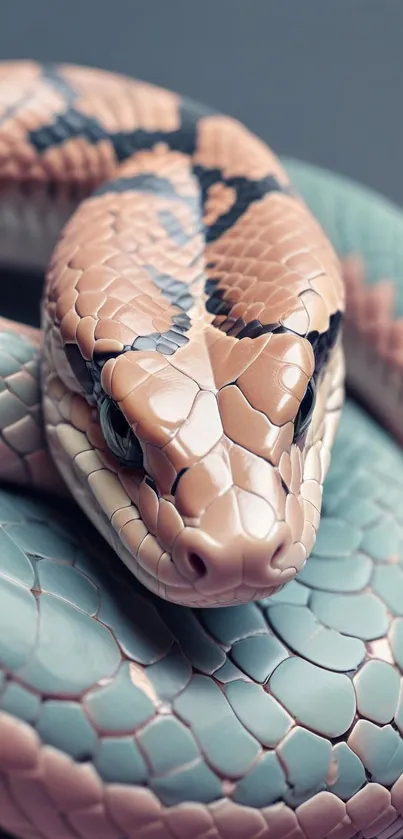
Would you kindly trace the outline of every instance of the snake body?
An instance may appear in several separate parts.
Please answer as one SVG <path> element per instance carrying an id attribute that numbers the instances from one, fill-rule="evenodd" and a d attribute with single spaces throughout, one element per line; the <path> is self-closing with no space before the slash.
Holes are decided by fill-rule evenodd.
<path id="1" fill-rule="evenodd" d="M 47 272 L 42 307 L 41 379 L 47 444 L 54 463 L 77 501 L 141 582 L 158 595 L 179 603 L 197 606 L 241 603 L 274 593 L 301 570 L 313 546 L 320 515 L 321 494 L 341 402 L 343 376 L 340 339 L 344 294 L 339 263 L 329 242 L 291 185 L 276 156 L 241 124 L 156 87 L 107 73 L 69 66 L 42 66 L 21 62 L 0 66 L 0 182 L 3 201 L 15 207 L 21 200 L 44 214 L 71 216 L 55 246 Z M 13 232 L 21 244 L 12 255 L 9 231 L 4 227 L 3 259 L 15 263 L 21 250 L 27 264 L 34 260 L 22 230 Z M 46 229 L 36 233 L 36 249 L 49 256 Z"/>
<path id="2" fill-rule="evenodd" d="M 0 260 L 3 265 L 46 270 L 40 329 L 0 318 L 0 827 L 23 839 L 373 839 L 400 839 L 403 835 L 403 455 L 397 443 L 350 399 L 343 405 L 345 353 L 349 387 L 402 443 L 403 214 L 375 194 L 303 164 L 286 160 L 284 169 L 268 148 L 238 123 L 152 86 L 87 68 L 0 63 Z M 40 496 L 41 489 L 58 496 L 53 502 Z"/>

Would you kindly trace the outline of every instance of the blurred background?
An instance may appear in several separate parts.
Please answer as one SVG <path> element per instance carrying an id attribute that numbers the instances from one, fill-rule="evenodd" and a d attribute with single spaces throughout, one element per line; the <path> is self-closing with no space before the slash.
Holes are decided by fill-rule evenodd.
<path id="1" fill-rule="evenodd" d="M 252 0 L 44 0 L 17 0 L 2 3 L 0 34 L 0 58 L 31 58 L 77 62 L 123 72 L 173 89 L 241 119 L 280 153 L 296 156 L 356 178 L 403 204 L 403 2 L 397 0 Z"/>
<path id="2" fill-rule="evenodd" d="M 29 0 L 14 0 L 1 4 L 0 59 L 25 58 L 82 63 L 130 74 L 188 95 L 242 120 L 282 155 L 290 155 L 333 169 L 376 189 L 403 205 L 403 3 L 399 0 L 227 0 Z M 28 285 L 26 306 L 37 312 L 36 292 Z M 24 318 L 19 297 L 19 317 Z"/>

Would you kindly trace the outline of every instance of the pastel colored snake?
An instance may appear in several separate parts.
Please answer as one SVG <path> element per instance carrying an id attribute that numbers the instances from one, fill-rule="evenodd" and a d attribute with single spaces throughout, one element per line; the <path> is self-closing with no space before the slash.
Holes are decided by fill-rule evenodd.
<path id="1" fill-rule="evenodd" d="M 339 262 L 324 234 L 292 187 L 278 160 L 262 142 L 233 119 L 215 114 L 166 91 L 108 73 L 83 68 L 6 62 L 0 66 L 0 157 L 1 215 L 9 220 L 1 229 L 0 258 L 5 263 L 45 266 L 63 222 L 73 213 L 58 239 L 49 264 L 43 300 L 40 362 L 46 442 L 52 459 L 74 497 L 138 579 L 162 598 L 194 606 L 236 604 L 272 594 L 301 570 L 313 546 L 320 515 L 322 488 L 342 400 L 343 368 L 340 334 L 344 297 Z M 56 480 L 32 415 L 11 436 L 3 431 L 1 455 L 3 476 L 49 489 Z M 10 396 L 3 392 L 5 414 Z M 26 340 L 40 340 L 30 330 Z"/>
<path id="2" fill-rule="evenodd" d="M 236 122 L 212 114 L 169 93 L 99 71 L 19 62 L 0 65 L 0 262 L 42 271 L 51 254 L 42 309 L 43 332 L 3 318 L 0 325 L 0 827 L 23 839 L 403 839 L 403 448 L 403 211 L 363 187 L 303 163 L 285 160 L 287 175 L 267 148 Z M 344 307 L 343 343 L 349 387 L 375 418 L 349 398 L 343 403 L 343 358 L 339 330 Z M 289 182 L 288 174 L 323 227 L 339 258 Z M 10 286 L 2 282 L 2 302 L 7 306 Z M 110 546 L 84 518 L 91 519 Z"/>

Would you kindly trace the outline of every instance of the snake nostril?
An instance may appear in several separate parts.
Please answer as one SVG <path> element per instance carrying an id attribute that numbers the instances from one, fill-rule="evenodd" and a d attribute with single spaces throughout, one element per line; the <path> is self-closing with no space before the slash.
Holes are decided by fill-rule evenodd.
<path id="1" fill-rule="evenodd" d="M 286 541 L 282 541 L 276 548 L 273 553 L 270 562 L 270 566 L 275 568 L 280 566 L 288 547 Z"/>
<path id="2" fill-rule="evenodd" d="M 199 579 L 203 578 L 207 573 L 207 568 L 205 563 L 203 559 L 196 553 L 193 552 L 189 554 L 188 561 L 190 567 L 194 573 L 197 577 Z"/>

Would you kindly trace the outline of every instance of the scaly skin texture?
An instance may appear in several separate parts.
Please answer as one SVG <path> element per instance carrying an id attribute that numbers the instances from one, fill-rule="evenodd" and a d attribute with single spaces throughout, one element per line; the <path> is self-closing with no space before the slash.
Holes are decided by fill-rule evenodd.
<path id="1" fill-rule="evenodd" d="M 94 839 L 99 836 L 115 839 L 234 839 L 399 839 L 403 834 L 403 716 L 402 711 L 403 627 L 403 519 L 402 515 L 403 459 L 400 449 L 350 401 L 345 406 L 330 472 L 325 485 L 323 518 L 314 554 L 299 578 L 273 597 L 234 608 L 190 610 L 156 598 L 136 581 L 71 505 L 53 506 L 4 490 L 0 491 L 0 825 L 22 839 Z"/>
<path id="2" fill-rule="evenodd" d="M 62 221 L 76 203 L 80 204 L 57 241 L 48 268 L 42 307 L 43 340 L 40 351 L 44 419 L 49 452 L 73 496 L 137 578 L 153 592 L 170 601 L 193 606 L 235 605 L 275 593 L 301 570 L 313 547 L 320 513 L 322 488 L 342 400 L 343 370 L 339 331 L 345 302 L 338 259 L 325 235 L 293 188 L 275 155 L 242 125 L 163 90 L 101 71 L 67 66 L 44 66 L 23 62 L 0 66 L 0 207 L 18 222 L 19 197 L 45 215 L 46 198 Z M 0 259 L 17 260 L 20 247 L 9 253 L 19 236 L 5 225 Z M 33 261 L 53 245 L 46 224 L 32 253 Z M 24 427 L 18 439 L 34 459 L 38 441 Z M 20 231 L 25 263 L 32 237 Z"/>
<path id="3" fill-rule="evenodd" d="M 23 839 L 264 839 L 400 839 L 403 835 L 402 597 L 403 585 L 402 453 L 396 444 L 350 401 L 345 404 L 324 493 L 322 522 L 312 557 L 297 578 L 276 595 L 231 608 L 191 610 L 168 602 L 145 589 L 115 558 L 122 543 L 117 536 L 113 553 L 67 501 L 56 505 L 2 488 L 0 495 L 0 826 Z M 402 425 L 400 342 L 403 284 L 383 280 L 403 275 L 403 214 L 380 198 L 313 168 L 290 162 L 286 168 L 327 231 L 344 261 L 348 305 L 346 331 L 348 377 L 362 399 L 369 383 L 383 399 L 374 404 L 380 418 L 397 432 Z M 0 344 L 1 443 L 10 449 L 7 478 L 38 488 L 52 487 L 52 468 L 40 434 L 38 364 L 39 334 L 8 323 Z M 78 486 L 85 487 L 95 456 L 109 462 L 92 409 L 57 376 L 50 383 L 48 408 L 57 451 L 65 445 Z M 304 459 L 305 513 L 314 532 L 320 522 L 315 493 L 317 457 L 326 473 L 341 399 L 343 370 L 336 353 L 323 378 L 310 430 L 312 444 Z M 13 193 L 13 211 L 1 217 L 14 242 L 25 224 L 28 242 L 39 232 L 32 212 Z M 40 466 L 23 447 L 21 428 L 36 423 L 35 449 L 41 452 Z M 99 505 L 112 503 L 107 468 L 99 486 Z M 284 461 L 283 480 L 299 482 L 291 454 Z M 74 444 L 69 430 L 71 415 L 75 418 Z M 60 200 L 61 217 L 72 199 Z M 14 211 L 24 205 L 23 223 Z"/>

